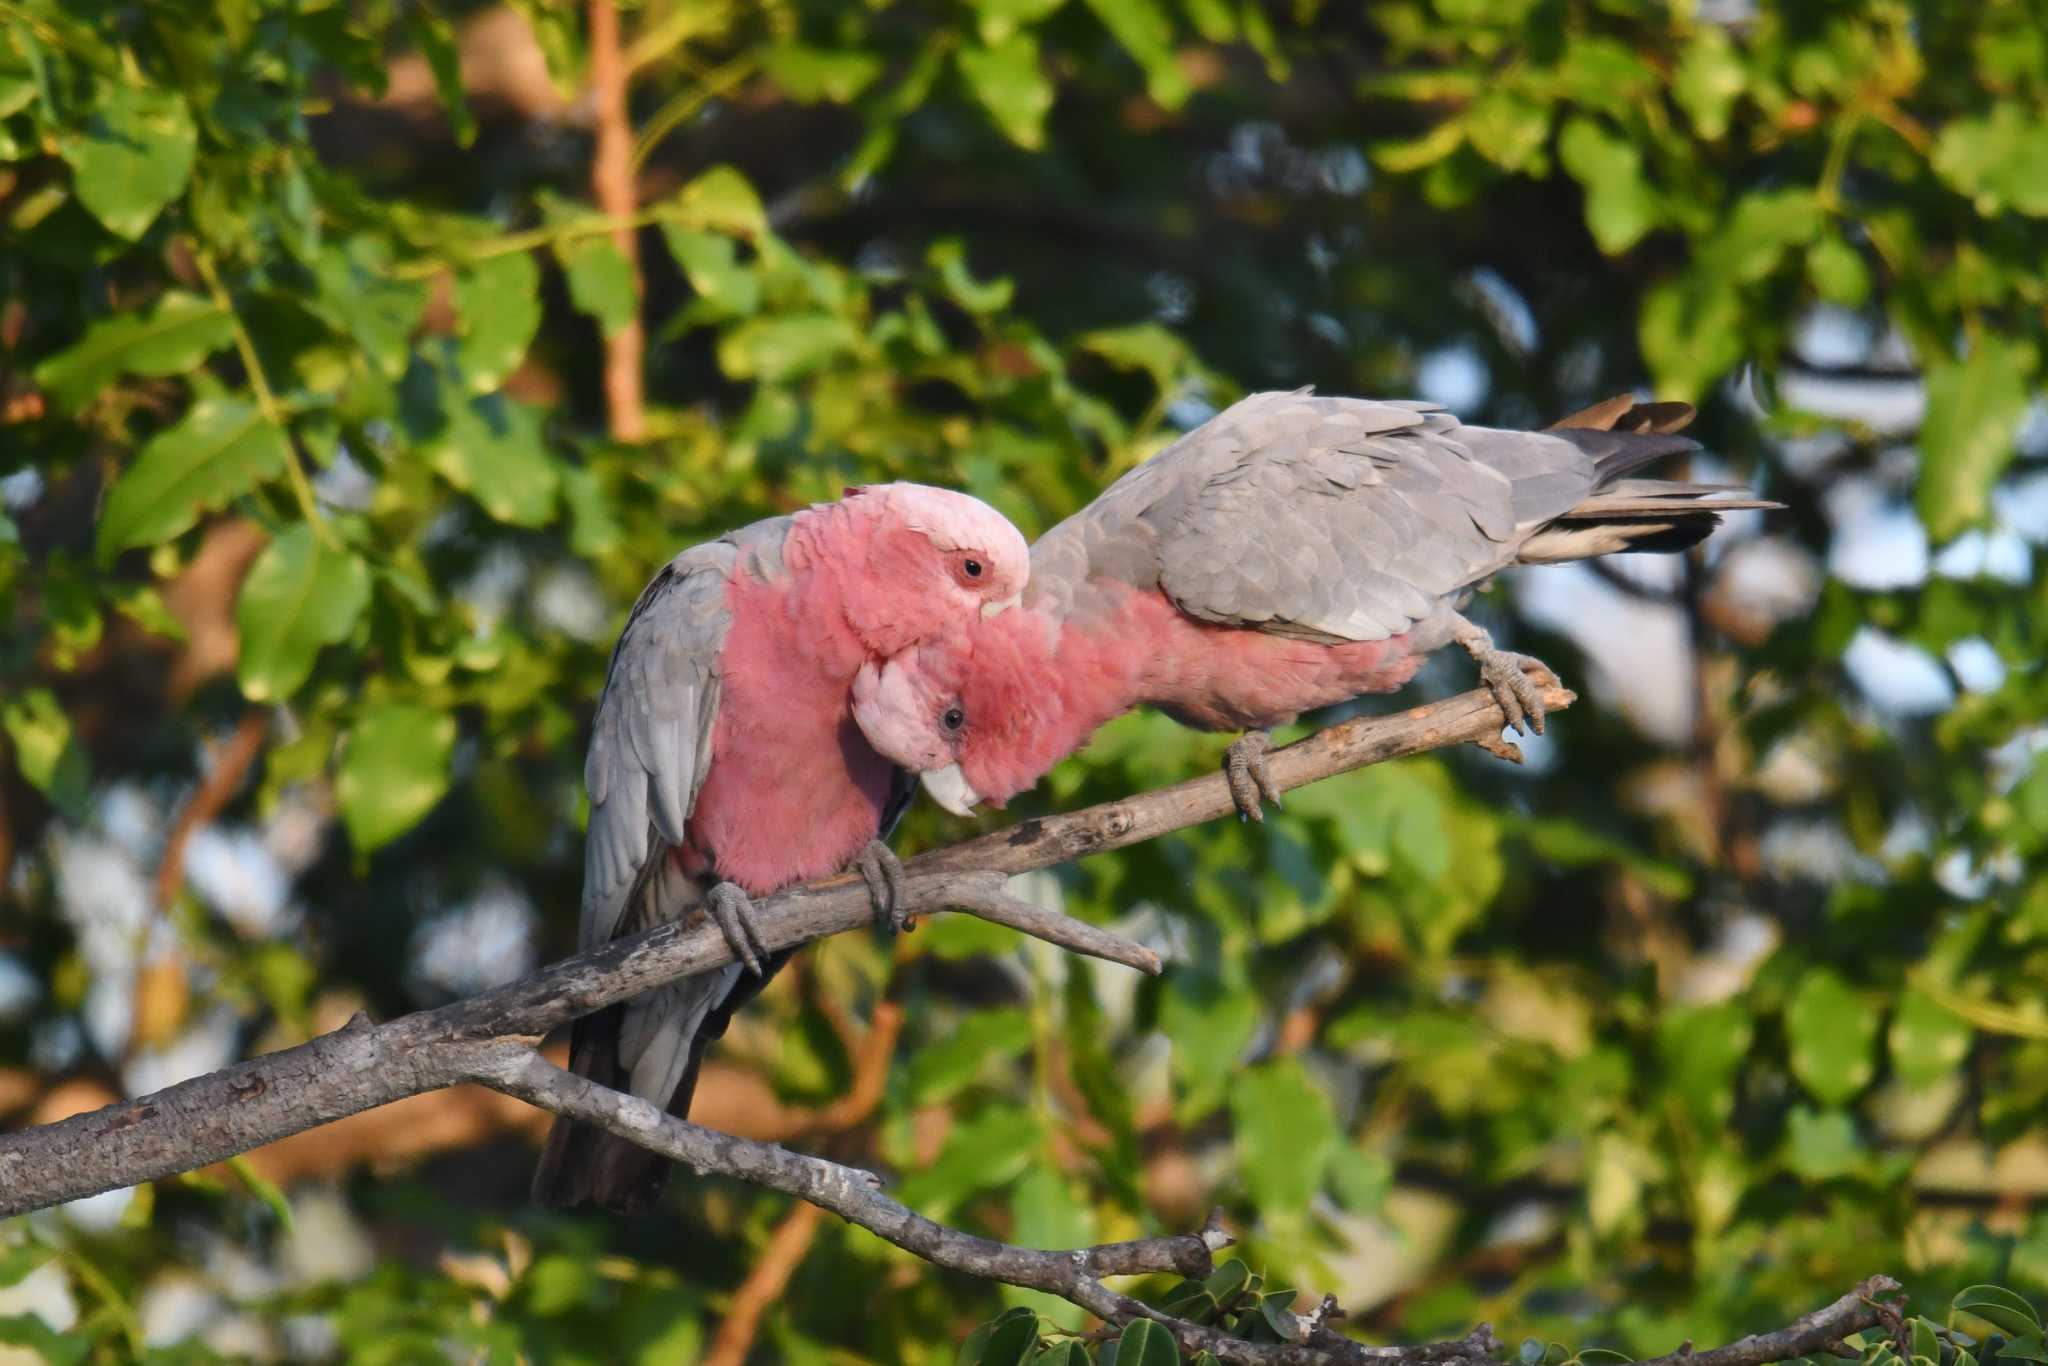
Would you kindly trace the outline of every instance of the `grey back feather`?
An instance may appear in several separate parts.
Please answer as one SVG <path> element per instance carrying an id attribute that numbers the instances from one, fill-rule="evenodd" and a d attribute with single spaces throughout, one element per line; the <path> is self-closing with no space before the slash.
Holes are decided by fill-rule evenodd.
<path id="1" fill-rule="evenodd" d="M 1582 432 L 1555 434 L 1468 427 L 1434 404 L 1318 397 L 1301 391 L 1250 395 L 1123 477 L 1093 503 L 1049 532 L 1033 547 L 1030 599 L 1062 615 L 1078 608 L 1090 579 L 1112 578 L 1139 588 L 1159 588 L 1183 611 L 1200 620 L 1326 640 L 1373 640 L 1399 634 L 1432 615 L 1438 603 L 1513 563 L 1520 544 L 1624 469 L 1609 463 L 1608 432 L 1591 452 Z M 1681 437 L 1638 438 L 1684 448 L 1692 444 Z"/>

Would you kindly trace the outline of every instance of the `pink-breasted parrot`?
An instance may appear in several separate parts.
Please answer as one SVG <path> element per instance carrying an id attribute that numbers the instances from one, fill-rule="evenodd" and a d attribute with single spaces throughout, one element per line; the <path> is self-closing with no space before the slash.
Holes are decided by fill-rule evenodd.
<path id="1" fill-rule="evenodd" d="M 767 952 L 751 925 L 748 898 L 856 865 L 867 879 L 879 914 L 896 924 L 901 868 L 882 842 L 917 789 L 915 781 L 867 745 L 851 718 L 850 688 L 859 671 L 964 622 L 1014 606 L 1027 580 L 1028 551 L 1022 535 L 994 509 L 964 494 L 901 482 L 850 490 L 843 500 L 756 523 L 678 554 L 644 589 L 617 642 L 596 712 L 584 775 L 590 804 L 579 932 L 581 950 L 678 918 L 708 915 L 720 925 L 740 962 L 647 993 L 576 1022 L 570 1047 L 573 1070 L 686 1116 L 704 1047 L 789 954 Z M 534 1178 L 535 1199 L 558 1207 L 590 1200 L 628 1213 L 650 1207 L 665 1184 L 668 1160 L 601 1130 L 557 1119 Z"/>
<path id="2" fill-rule="evenodd" d="M 962 627 L 893 658 L 864 666 L 855 684 L 856 720 L 878 751 L 917 772 L 938 802 L 959 814 L 1026 789 L 1110 718 L 1150 704 L 1197 728 L 1246 731 L 1225 762 L 1240 813 L 1261 820 L 1263 800 L 1279 800 L 1266 771 L 1267 729 L 1315 708 L 1405 685 L 1430 651 L 1453 641 L 1469 651 L 1511 723 L 1543 729 L 1541 693 L 1524 671 L 1538 662 L 1500 649 L 1460 612 L 1476 589 L 1502 569 L 1630 551 L 1679 551 L 1702 540 L 1726 510 L 1780 505 L 1740 496 L 1740 487 L 1632 478 L 1646 463 L 1699 448 L 1673 431 L 1692 419 L 1689 405 L 1608 400 L 1539 433 L 1470 427 L 1431 403 L 1319 397 L 1305 391 L 1253 394 L 1181 438 L 1037 540 L 1022 609 Z"/>

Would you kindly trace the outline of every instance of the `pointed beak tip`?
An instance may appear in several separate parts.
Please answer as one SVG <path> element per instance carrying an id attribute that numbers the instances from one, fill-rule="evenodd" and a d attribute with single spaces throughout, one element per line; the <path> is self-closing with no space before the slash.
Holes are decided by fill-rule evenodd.
<path id="1" fill-rule="evenodd" d="M 942 769 L 923 773 L 921 780 L 924 789 L 941 806 L 952 814 L 963 817 L 971 817 L 981 798 L 967 782 L 959 765 L 955 764 Z"/>
<path id="2" fill-rule="evenodd" d="M 999 601 L 985 603 L 981 605 L 980 614 L 983 619 L 990 619 L 1013 607 L 1017 606 L 1021 601 L 1021 594 L 1017 594 Z"/>

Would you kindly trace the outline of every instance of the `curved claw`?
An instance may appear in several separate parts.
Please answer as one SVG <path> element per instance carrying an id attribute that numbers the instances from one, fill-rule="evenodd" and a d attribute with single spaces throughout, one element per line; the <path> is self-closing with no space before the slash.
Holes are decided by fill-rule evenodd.
<path id="1" fill-rule="evenodd" d="M 907 897 L 902 863 L 886 843 L 878 839 L 869 842 L 856 857 L 855 866 L 865 881 L 876 912 L 877 921 L 898 932 L 909 932 L 915 929 L 915 918 L 902 909 Z"/>
<path id="2" fill-rule="evenodd" d="M 1269 734 L 1262 731 L 1251 731 L 1244 735 L 1226 749 L 1224 769 L 1241 820 L 1263 823 L 1263 802 L 1269 801 L 1276 807 L 1281 806 L 1281 792 L 1270 773 L 1266 758 L 1272 747 Z"/>
<path id="3" fill-rule="evenodd" d="M 720 882 L 713 887 L 707 898 L 707 912 L 718 926 L 738 960 L 757 978 L 765 975 L 763 961 L 770 953 L 754 921 L 754 913 L 750 900 L 740 887 L 730 882 Z"/>

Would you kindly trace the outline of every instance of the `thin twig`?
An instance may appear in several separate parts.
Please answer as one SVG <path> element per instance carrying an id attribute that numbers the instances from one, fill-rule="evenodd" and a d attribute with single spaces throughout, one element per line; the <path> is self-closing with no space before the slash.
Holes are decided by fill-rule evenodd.
<path id="1" fill-rule="evenodd" d="M 194 791 L 167 837 L 156 880 L 156 900 L 159 911 L 169 909 L 183 886 L 186 851 L 189 840 L 200 829 L 214 821 L 237 792 L 260 751 L 267 729 L 267 715 L 261 708 L 246 711 L 231 737 L 214 754 L 211 768 Z"/>
<path id="2" fill-rule="evenodd" d="M 614 0 L 588 0 L 589 63 L 596 141 L 591 173 L 594 196 L 601 210 L 616 220 L 630 220 L 636 209 L 632 131 L 628 109 L 629 74 L 622 53 L 618 12 Z M 603 380 L 610 434 L 616 441 L 639 442 L 645 436 L 644 361 L 645 335 L 638 308 L 642 293 L 636 234 L 628 227 L 613 233 L 614 244 L 629 264 L 635 303 L 634 317 L 604 338 Z"/>
<path id="3" fill-rule="evenodd" d="M 1679 1351 L 1640 1362 L 1636 1366 L 1764 1366 L 1817 1353 L 1849 1335 L 1879 1324 L 1887 1316 L 1877 1297 L 1901 1292 L 1901 1284 L 1886 1274 L 1873 1275 L 1827 1307 L 1806 1314 L 1781 1331 L 1747 1337 L 1726 1347 L 1702 1352 Z"/>
<path id="4" fill-rule="evenodd" d="M 817 1205 L 798 1201 L 776 1227 L 748 1275 L 735 1294 L 704 1359 L 704 1366 L 743 1366 L 755 1340 L 764 1313 L 787 1291 L 788 1283 L 810 1249 L 824 1211 Z"/>
<path id="5" fill-rule="evenodd" d="M 253 340 L 208 250 L 195 245 L 192 257 L 214 303 L 227 318 L 237 353 L 242 363 L 260 416 L 278 430 L 285 440 L 286 472 L 303 517 L 321 542 L 334 545 L 334 537 L 323 516 L 302 463 L 286 410 L 273 390 Z"/>

